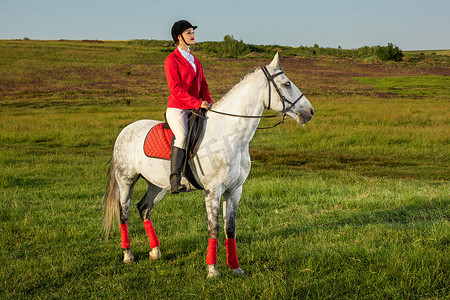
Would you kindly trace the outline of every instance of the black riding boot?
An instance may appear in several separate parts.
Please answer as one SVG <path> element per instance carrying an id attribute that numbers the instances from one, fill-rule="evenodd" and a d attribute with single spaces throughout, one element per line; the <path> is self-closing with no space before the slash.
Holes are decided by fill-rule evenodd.
<path id="1" fill-rule="evenodd" d="M 173 146 L 171 150 L 171 172 L 170 176 L 171 192 L 172 194 L 176 194 L 180 192 L 186 192 L 188 191 L 186 186 L 180 184 L 182 170 L 185 154 L 185 150 L 177 147 Z"/>

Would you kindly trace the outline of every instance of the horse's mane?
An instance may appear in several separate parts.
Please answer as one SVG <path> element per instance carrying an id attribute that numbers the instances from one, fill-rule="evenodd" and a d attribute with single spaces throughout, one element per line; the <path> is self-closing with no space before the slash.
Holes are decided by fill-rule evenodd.
<path id="1" fill-rule="evenodd" d="M 217 104 L 219 104 L 220 103 L 230 95 L 234 90 L 239 88 L 247 78 L 254 74 L 255 72 L 259 70 L 259 68 L 255 68 L 252 72 L 247 73 L 237 84 L 233 85 L 233 87 L 227 91 L 227 93 L 220 98 L 221 99 L 214 103 Z"/>

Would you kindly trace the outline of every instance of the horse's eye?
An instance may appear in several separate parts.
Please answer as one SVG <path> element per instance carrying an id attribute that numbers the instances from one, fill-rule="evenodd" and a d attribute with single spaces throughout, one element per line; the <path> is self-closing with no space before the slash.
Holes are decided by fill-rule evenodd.
<path id="1" fill-rule="evenodd" d="M 286 87 L 290 87 L 291 85 L 291 83 L 289 81 L 284 84 Z"/>

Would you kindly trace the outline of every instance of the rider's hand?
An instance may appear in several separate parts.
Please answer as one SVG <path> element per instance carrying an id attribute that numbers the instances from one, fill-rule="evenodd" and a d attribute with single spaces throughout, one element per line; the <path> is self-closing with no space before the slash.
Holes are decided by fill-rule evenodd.
<path id="1" fill-rule="evenodd" d="M 202 101 L 202 103 L 200 107 L 201 108 L 205 108 L 203 109 L 209 110 L 210 106 L 211 106 L 209 102 L 205 101 Z"/>

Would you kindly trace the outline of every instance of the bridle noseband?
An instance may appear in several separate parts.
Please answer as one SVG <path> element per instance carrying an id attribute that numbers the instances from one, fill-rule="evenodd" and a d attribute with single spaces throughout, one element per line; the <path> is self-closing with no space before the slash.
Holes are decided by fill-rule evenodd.
<path id="1" fill-rule="evenodd" d="M 266 77 L 268 84 L 269 96 L 267 109 L 271 109 L 271 82 L 280 97 L 280 98 L 283 105 L 283 109 L 280 113 L 271 115 L 257 116 L 252 116 L 232 114 L 216 111 L 209 108 L 209 111 L 220 114 L 234 117 L 251 118 L 272 118 L 280 116 L 283 116 L 283 120 L 270 127 L 258 127 L 258 129 L 266 129 L 273 128 L 283 123 L 286 119 L 287 113 L 295 104 L 299 102 L 304 95 L 303 92 L 293 103 L 284 96 L 274 80 L 278 76 L 284 74 L 283 70 L 272 75 L 271 75 L 266 66 L 262 66 L 261 69 Z"/>

